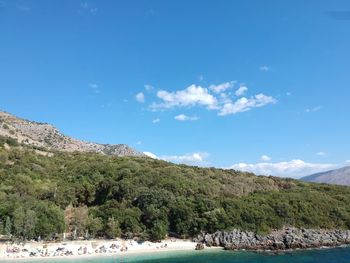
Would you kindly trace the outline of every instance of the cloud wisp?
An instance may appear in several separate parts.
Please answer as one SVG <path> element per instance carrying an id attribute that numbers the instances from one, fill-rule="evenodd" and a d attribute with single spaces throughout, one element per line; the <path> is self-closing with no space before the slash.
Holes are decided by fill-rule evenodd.
<path id="1" fill-rule="evenodd" d="M 182 114 L 175 116 L 174 119 L 180 121 L 194 121 L 199 120 L 199 118 L 195 116 L 188 116 L 184 114 Z"/>
<path id="2" fill-rule="evenodd" d="M 261 158 L 262 161 L 270 161 L 271 159 L 272 158 L 266 155 L 262 155 Z"/>
<path id="3" fill-rule="evenodd" d="M 153 90 L 155 88 L 151 85 L 147 84 L 145 84 L 144 87 L 147 92 L 149 92 Z"/>
<path id="4" fill-rule="evenodd" d="M 233 114 L 237 114 L 237 113 L 249 111 L 254 108 L 257 108 L 262 107 L 269 104 L 274 104 L 278 101 L 276 99 L 270 96 L 267 96 L 263 94 L 258 94 L 253 97 L 249 98 L 243 97 L 234 102 L 228 102 L 224 104 L 221 108 L 218 115 L 223 116 Z"/>
<path id="5" fill-rule="evenodd" d="M 248 88 L 245 86 L 241 86 L 235 91 L 235 95 L 239 97 L 242 96 L 247 92 Z"/>
<path id="6" fill-rule="evenodd" d="M 317 106 L 315 107 L 306 109 L 305 112 L 308 113 L 316 112 L 320 110 L 321 110 L 322 107 L 321 106 Z"/>
<path id="7" fill-rule="evenodd" d="M 78 13 L 81 13 L 86 12 L 91 14 L 94 15 L 97 13 L 98 9 L 90 4 L 91 3 L 85 2 L 81 2 L 80 5 L 80 10 L 79 8 Z"/>
<path id="8" fill-rule="evenodd" d="M 209 86 L 209 90 L 214 91 L 212 92 L 217 93 L 219 94 L 224 92 L 229 89 L 233 87 L 236 82 L 237 81 L 229 81 L 231 82 L 226 82 L 216 85 L 213 84 Z"/>
<path id="9" fill-rule="evenodd" d="M 137 102 L 142 103 L 146 102 L 145 101 L 145 96 L 143 92 L 138 92 L 140 93 L 136 94 L 135 98 Z"/>
<path id="10" fill-rule="evenodd" d="M 101 91 L 98 85 L 99 84 L 94 83 L 90 83 L 89 86 L 93 91 L 93 92 L 97 94 L 101 93 Z"/>
<path id="11" fill-rule="evenodd" d="M 261 71 L 266 71 L 264 72 L 270 71 L 270 67 L 266 65 L 263 65 L 259 67 L 260 72 Z"/>

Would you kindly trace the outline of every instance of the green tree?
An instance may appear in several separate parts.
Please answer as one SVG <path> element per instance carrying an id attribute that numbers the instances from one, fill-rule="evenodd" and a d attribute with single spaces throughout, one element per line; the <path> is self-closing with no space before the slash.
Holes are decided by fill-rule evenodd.
<path id="1" fill-rule="evenodd" d="M 156 221 L 153 226 L 150 230 L 149 232 L 149 236 L 152 241 L 159 241 L 165 238 L 166 238 L 168 231 L 168 224 L 167 226 L 166 222 L 158 221 Z"/>
<path id="2" fill-rule="evenodd" d="M 101 218 L 99 217 L 93 217 L 91 214 L 88 218 L 87 227 L 88 231 L 89 232 L 87 233 L 93 237 L 99 236 L 97 235 L 102 231 L 103 227 L 103 223 Z"/>
<path id="3" fill-rule="evenodd" d="M 186 200 L 179 200 L 179 201 L 172 205 L 170 212 L 169 218 L 170 222 L 170 230 L 184 237 L 185 238 L 189 236 L 193 227 L 194 211 L 194 210 L 190 203 L 185 201 Z"/>
<path id="4" fill-rule="evenodd" d="M 8 215 L 6 218 L 4 230 L 5 230 L 5 234 L 9 237 L 13 236 L 12 235 L 12 224 L 11 219 Z"/>
<path id="5" fill-rule="evenodd" d="M 120 237 L 121 233 L 121 231 L 120 226 L 118 221 L 113 218 L 115 217 L 109 217 L 108 220 L 106 230 L 106 236 L 109 238 L 115 238 Z"/>
<path id="6" fill-rule="evenodd" d="M 13 213 L 13 224 L 16 236 L 25 239 L 30 239 L 34 237 L 35 236 L 35 232 L 34 231 L 36 226 L 37 220 L 37 219 L 36 215 L 34 211 L 30 209 L 26 209 L 22 207 L 18 207 L 20 208 L 15 209 Z"/>
<path id="7" fill-rule="evenodd" d="M 38 236 L 45 238 L 51 238 L 55 234 L 62 233 L 65 229 L 65 225 L 63 213 L 61 209 L 55 205 L 45 202 L 39 202 L 35 208 L 36 213 L 37 217 L 37 222 L 35 231 Z"/>

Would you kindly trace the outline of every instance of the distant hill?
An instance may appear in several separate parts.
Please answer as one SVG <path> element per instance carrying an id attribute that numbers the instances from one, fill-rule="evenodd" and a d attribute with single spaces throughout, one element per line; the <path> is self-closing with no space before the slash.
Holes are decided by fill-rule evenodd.
<path id="1" fill-rule="evenodd" d="M 301 180 L 308 182 L 326 183 L 330 184 L 345 185 L 350 185 L 350 166 L 346 167 L 340 169 L 332 170 L 324 172 L 311 175 L 310 176 L 302 177 Z"/>
<path id="2" fill-rule="evenodd" d="M 19 118 L 6 112 L 0 111 L 0 136 L 5 136 L 10 137 L 18 141 L 19 143 L 45 149 L 72 152 L 76 151 L 79 152 L 92 152 L 115 156 L 143 156 L 143 154 L 124 144 L 118 144 L 114 145 L 108 144 L 101 144 L 79 140 L 72 138 L 63 134 L 56 128 L 50 124 L 31 121 Z"/>

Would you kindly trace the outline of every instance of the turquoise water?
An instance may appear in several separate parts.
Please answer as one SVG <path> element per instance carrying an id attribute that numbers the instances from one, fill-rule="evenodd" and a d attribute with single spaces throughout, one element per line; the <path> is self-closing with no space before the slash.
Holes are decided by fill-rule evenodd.
<path id="1" fill-rule="evenodd" d="M 277 254 L 267 253 L 240 252 L 230 251 L 205 251 L 183 252 L 164 253 L 140 255 L 133 255 L 125 256 L 121 259 L 117 256 L 92 258 L 75 260 L 65 259 L 59 259 L 47 260 L 47 262 L 54 263 L 122 263 L 175 263 L 254 263 L 350 263 L 350 248 L 335 248 L 331 249 L 311 250 L 304 251 L 286 252 Z M 46 262 L 46 260 L 30 260 L 29 262 Z"/>

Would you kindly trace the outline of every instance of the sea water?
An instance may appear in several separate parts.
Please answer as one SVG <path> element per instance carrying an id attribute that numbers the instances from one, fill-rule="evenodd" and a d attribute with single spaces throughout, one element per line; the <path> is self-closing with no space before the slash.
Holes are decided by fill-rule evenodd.
<path id="1" fill-rule="evenodd" d="M 118 255 L 106 257 L 96 257 L 80 259 L 71 259 L 67 258 L 61 259 L 52 259 L 48 260 L 42 259 L 39 260 L 31 259 L 27 261 L 33 263 L 45 262 L 54 263 L 350 263 L 350 248 L 348 247 L 342 248 L 321 249 L 298 251 L 288 252 L 270 253 L 266 252 L 260 253 L 240 251 L 226 251 L 220 250 L 210 251 L 174 252 L 168 253 L 166 252 L 140 254 L 136 255 Z M 18 262 L 28 262 L 25 260 L 22 260 Z"/>

